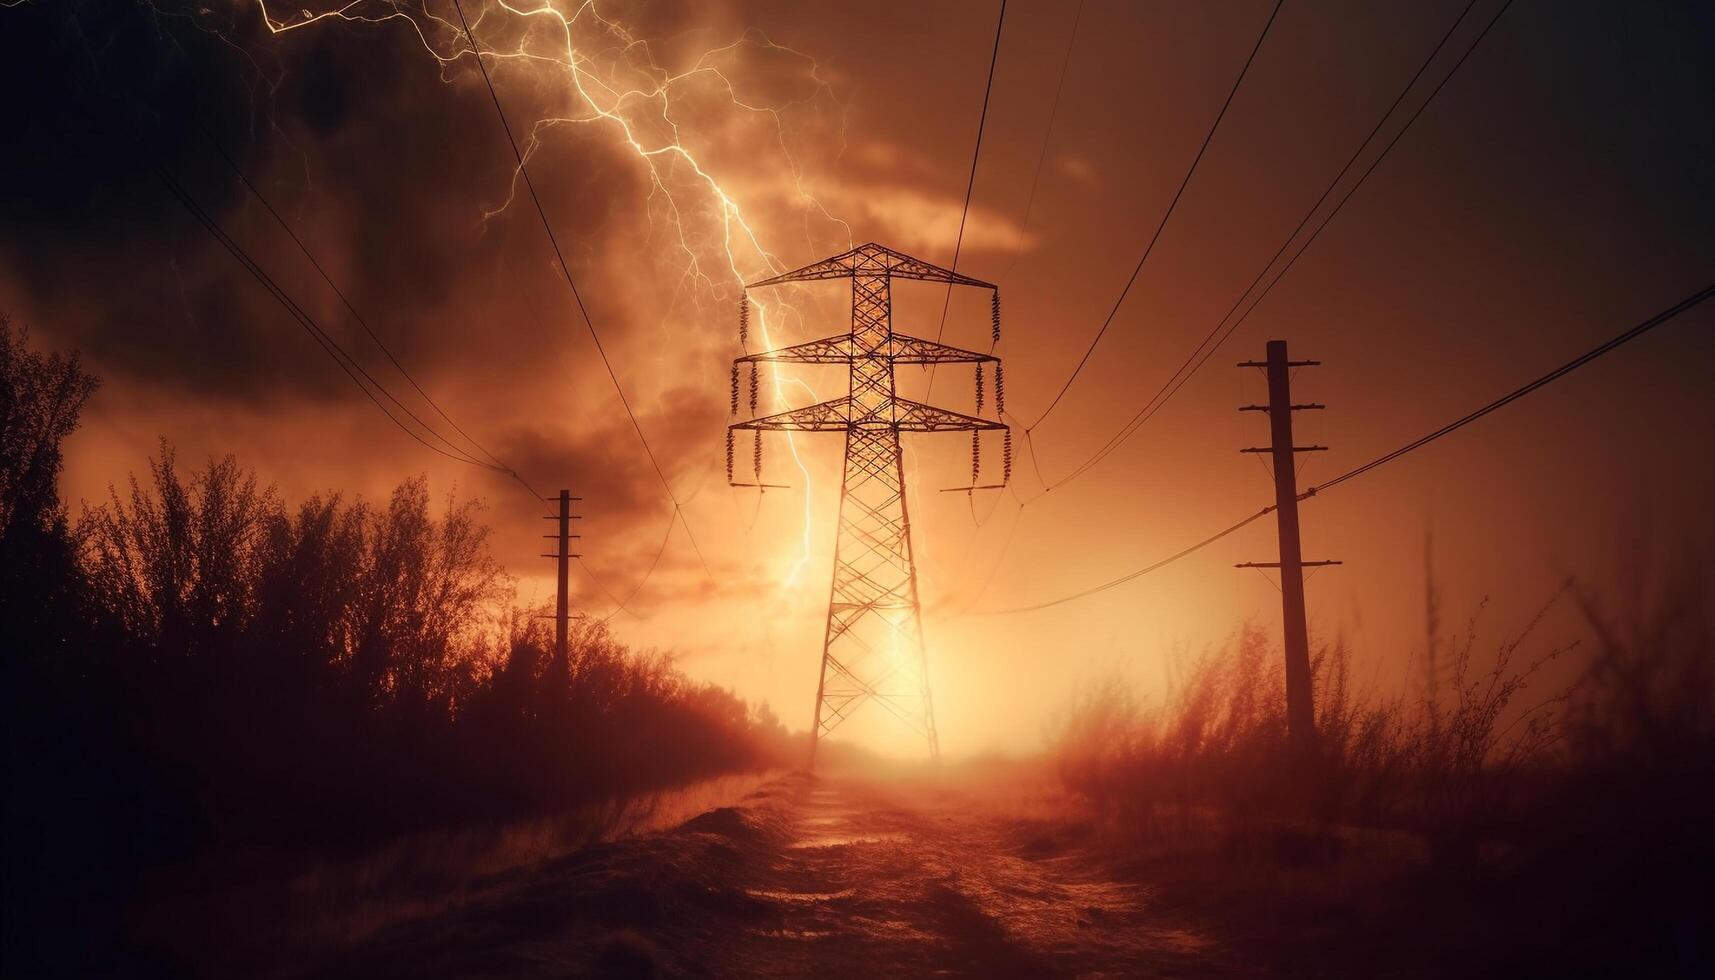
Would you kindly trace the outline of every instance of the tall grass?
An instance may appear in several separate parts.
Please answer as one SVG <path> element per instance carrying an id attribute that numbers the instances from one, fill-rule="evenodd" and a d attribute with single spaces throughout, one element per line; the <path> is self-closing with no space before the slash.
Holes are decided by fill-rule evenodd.
<path id="1" fill-rule="evenodd" d="M 1522 772 L 1553 763 L 1561 731 L 1553 722 L 1561 696 L 1528 705 L 1523 698 L 1544 665 L 1568 651 L 1551 647 L 1527 662 L 1520 659 L 1541 618 L 1541 612 L 1520 633 L 1499 643 L 1485 668 L 1477 666 L 1477 616 L 1450 650 L 1446 696 L 1425 692 L 1388 698 L 1360 694 L 1352 684 L 1350 651 L 1343 642 L 1320 644 L 1311 656 L 1316 728 L 1314 757 L 1306 758 L 1288 742 L 1281 656 L 1258 627 L 1246 626 L 1225 643 L 1198 656 L 1166 699 L 1150 704 L 1122 679 L 1107 679 L 1081 694 L 1050 741 L 1063 784 L 1144 837 L 1211 827 L 1242 837 L 1280 820 L 1410 827 L 1450 846 L 1466 846 L 1508 819 Z"/>
<path id="2" fill-rule="evenodd" d="M 1129 833 L 1155 839 L 1202 829 L 1239 841 L 1284 824 L 1392 828 L 1421 834 L 1438 863 L 1469 864 L 1483 842 L 1603 841 L 1612 850 L 1615 835 L 1663 854 L 1692 848 L 1692 824 L 1715 815 L 1715 611 L 1710 578 L 1689 562 L 1666 575 L 1634 575 L 1605 593 L 1568 583 L 1516 633 L 1486 647 L 1479 641 L 1480 608 L 1440 654 L 1444 680 L 1387 698 L 1358 692 L 1351 683 L 1351 653 L 1343 642 L 1321 643 L 1312 658 L 1317 733 L 1314 758 L 1297 755 L 1287 741 L 1281 654 L 1254 625 L 1197 658 L 1167 697 L 1151 703 L 1124 680 L 1110 677 L 1081 693 L 1049 740 L 1062 784 Z M 1580 611 L 1589 637 L 1582 643 L 1555 647 L 1536 642 L 1539 625 L 1551 606 L 1569 601 Z M 1582 668 L 1573 683 L 1544 691 L 1544 667 L 1561 658 L 1578 659 Z"/>

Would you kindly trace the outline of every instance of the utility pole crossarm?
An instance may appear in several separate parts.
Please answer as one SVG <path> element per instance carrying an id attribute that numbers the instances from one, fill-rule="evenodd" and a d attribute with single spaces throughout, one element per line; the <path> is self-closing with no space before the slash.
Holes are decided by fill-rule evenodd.
<path id="1" fill-rule="evenodd" d="M 581 517 L 571 513 L 571 503 L 582 498 L 572 496 L 569 490 L 561 490 L 555 499 L 558 504 L 557 512 L 547 518 L 557 521 L 557 533 L 543 536 L 558 540 L 556 553 L 541 555 L 556 560 L 555 645 L 551 668 L 555 677 L 564 678 L 568 670 L 569 582 L 569 561 L 579 556 L 570 553 L 571 541 L 582 536 L 570 533 L 571 521 Z"/>
<path id="2" fill-rule="evenodd" d="M 1324 408 L 1320 403 L 1293 403 L 1291 396 L 1292 367 L 1316 366 L 1321 362 L 1289 360 L 1286 341 L 1268 341 L 1266 361 L 1242 361 L 1238 367 L 1266 369 L 1269 393 L 1268 405 L 1243 405 L 1240 411 L 1262 411 L 1269 417 L 1271 445 L 1241 449 L 1243 453 L 1271 454 L 1276 495 L 1275 504 L 1279 550 L 1279 561 L 1238 563 L 1237 568 L 1280 569 L 1280 580 L 1288 735 L 1305 752 L 1313 748 L 1316 736 L 1303 569 L 1341 564 L 1333 560 L 1304 561 L 1302 557 L 1295 462 L 1295 453 L 1327 451 L 1322 445 L 1298 446 L 1293 443 L 1293 414 L 1298 411 Z"/>

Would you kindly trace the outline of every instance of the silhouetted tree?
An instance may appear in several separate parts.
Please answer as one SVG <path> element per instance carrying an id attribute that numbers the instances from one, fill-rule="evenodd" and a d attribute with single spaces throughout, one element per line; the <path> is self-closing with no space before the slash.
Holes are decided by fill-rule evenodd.
<path id="1" fill-rule="evenodd" d="M 158 457 L 150 462 L 153 495 L 145 491 L 134 476 L 129 482 L 129 505 L 110 487 L 108 505 L 86 510 L 79 529 L 84 546 L 84 565 L 97 603 L 123 626 L 130 637 L 163 656 L 196 657 L 230 653 L 254 614 L 258 544 L 268 522 L 276 516 L 279 504 L 273 489 L 257 490 L 255 474 L 242 471 L 231 456 L 210 463 L 187 483 L 179 476 L 173 451 L 163 442 Z"/>
<path id="2" fill-rule="evenodd" d="M 93 963 L 102 959 L 119 913 L 114 883 L 121 853 L 101 832 L 101 816 L 120 802 L 114 779 L 102 779 L 115 757 L 110 694 L 93 641 L 82 578 L 77 573 L 75 547 L 57 491 L 64 440 L 76 429 L 79 413 L 98 385 L 74 356 L 31 352 L 25 332 L 0 314 L 0 700 L 6 747 L 4 904 L 0 911 L 5 972 L 25 976 L 57 950 L 82 949 Z"/>
<path id="3" fill-rule="evenodd" d="M 146 869 L 232 845 L 353 846 L 420 829 L 548 811 L 771 762 L 787 737 L 771 713 L 755 713 L 728 690 L 690 682 L 664 656 L 632 654 L 597 620 L 576 621 L 566 670 L 549 672 L 551 637 L 542 619 L 513 605 L 512 583 L 491 554 L 479 503 L 450 498 L 436 514 L 423 477 L 402 482 L 382 508 L 327 492 L 290 507 L 229 455 L 185 474 L 164 440 L 144 479 L 133 477 L 70 526 L 55 486 L 64 441 L 97 383 L 71 357 L 38 354 L 0 317 L 0 624 L 4 647 L 7 748 L 6 964 L 31 972 L 110 973 L 123 908 Z"/>
<path id="4" fill-rule="evenodd" d="M 14 327 L 9 316 L 0 313 L 0 633 L 10 641 L 9 659 L 42 656 L 65 645 L 66 618 L 80 601 L 71 564 L 73 552 L 65 511 L 58 497 L 57 482 L 62 466 L 62 442 L 76 429 L 80 412 L 100 383 L 83 369 L 76 356 L 34 353 L 27 346 L 27 332 Z"/>
<path id="5" fill-rule="evenodd" d="M 76 429 L 81 411 L 100 383 L 84 371 L 76 355 L 42 354 L 28 350 L 26 333 L 13 327 L 10 317 L 0 313 L 0 546 L 9 554 L 28 534 L 45 535 L 64 525 L 64 512 L 58 499 L 57 482 L 62 464 L 61 442 Z"/>

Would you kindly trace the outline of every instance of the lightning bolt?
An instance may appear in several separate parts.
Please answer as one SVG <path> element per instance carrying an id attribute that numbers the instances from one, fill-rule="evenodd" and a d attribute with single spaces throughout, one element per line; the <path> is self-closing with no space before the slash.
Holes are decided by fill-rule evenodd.
<path id="1" fill-rule="evenodd" d="M 815 218 L 842 230 L 848 250 L 852 245 L 851 227 L 828 212 L 806 187 L 804 170 L 788 139 L 786 113 L 802 107 L 834 106 L 839 112 L 840 150 L 844 149 L 844 112 L 815 58 L 775 42 L 753 27 L 731 42 L 705 50 L 679 72 L 661 66 L 651 42 L 598 9 L 596 2 L 519 4 L 509 0 L 484 0 L 471 26 L 482 50 L 474 53 L 454 19 L 431 11 L 426 0 L 413 5 L 399 0 L 353 0 L 319 12 L 252 0 L 268 32 L 275 36 L 334 22 L 399 23 L 439 65 L 442 81 L 452 81 L 463 58 L 486 57 L 492 65 L 558 83 L 570 97 L 568 110 L 532 120 L 523 156 L 526 163 L 543 150 L 546 135 L 565 127 L 600 127 L 645 168 L 651 187 L 645 207 L 653 229 L 658 221 L 666 228 L 677 263 L 673 298 L 661 328 L 686 291 L 700 314 L 705 300 L 726 300 L 730 311 L 746 282 L 785 271 L 787 266 L 763 244 L 755 222 L 693 147 L 712 142 L 726 119 L 690 112 L 688 95 L 716 91 L 732 114 L 764 118 L 789 166 L 796 205 L 802 210 L 805 238 L 814 251 L 811 223 Z M 779 55 L 800 65 L 810 85 L 809 96 L 772 105 L 747 100 L 722 65 L 747 52 Z M 812 539 L 811 478 L 795 439 L 788 433 L 788 448 L 806 488 L 798 553 L 785 574 L 782 589 L 796 585 L 809 559 Z M 752 298 L 763 349 L 775 348 L 774 330 L 804 319 L 790 292 L 782 299 Z M 793 407 L 791 392 L 815 401 L 820 398 L 808 383 L 769 363 L 769 386 L 776 412 Z M 719 232 L 705 242 L 687 227 L 688 215 L 712 216 Z M 515 168 L 504 201 L 481 216 L 487 222 L 514 202 L 523 166 Z"/>

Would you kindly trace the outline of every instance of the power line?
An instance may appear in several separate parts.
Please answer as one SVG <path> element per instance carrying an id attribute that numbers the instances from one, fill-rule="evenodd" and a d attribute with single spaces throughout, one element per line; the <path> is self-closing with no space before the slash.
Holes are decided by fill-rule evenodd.
<path id="1" fill-rule="evenodd" d="M 964 202 L 955 245 L 955 250 L 950 269 L 956 273 L 962 248 L 962 240 L 973 194 L 987 112 L 997 65 L 1000 43 L 1003 34 L 1006 0 L 1001 0 L 994 41 L 977 131 Z M 942 340 L 954 285 L 949 281 L 936 338 L 938 344 Z M 932 393 L 936 365 L 931 365 L 930 375 L 926 391 Z"/>
<path id="2" fill-rule="evenodd" d="M 534 498 L 541 500 L 549 499 L 536 490 L 525 478 L 466 432 L 420 385 L 371 327 L 346 294 L 327 272 L 325 268 L 288 222 L 239 166 L 221 142 L 198 120 L 198 127 L 230 169 L 287 234 L 323 280 L 397 370 L 429 405 L 467 441 L 491 460 L 494 468 L 509 476 Z M 581 556 L 576 560 L 590 581 L 615 605 L 601 620 L 607 623 L 629 606 L 652 576 L 660 561 L 670 537 L 676 514 L 670 515 L 662 541 L 644 575 L 623 599 L 618 598 Z M 435 433 L 450 448 L 456 448 L 450 441 Z"/>
<path id="3" fill-rule="evenodd" d="M 644 574 L 630 590 L 624 599 L 620 599 L 588 567 L 580 556 L 578 561 L 588 577 L 615 606 L 601 619 L 604 623 L 609 622 L 622 611 L 629 611 L 629 607 L 652 577 L 663 557 L 679 514 L 677 510 L 670 514 L 663 531 L 661 540 Z M 692 497 L 686 500 L 687 505 L 701 489 L 699 484 L 699 491 L 693 491 Z M 760 509 L 760 496 L 757 504 Z"/>
<path id="4" fill-rule="evenodd" d="M 1654 329 L 1715 295 L 1715 284 L 1710 284 L 1692 295 L 1542 376 L 1434 431 L 1320 484 L 1308 488 L 1300 497 L 1307 498 L 1359 476 L 1447 435 L 1517 400 Z"/>
<path id="5" fill-rule="evenodd" d="M 1031 433 L 1056 407 L 1085 365 L 1131 289 L 1176 207 L 1268 34 L 1284 1 L 1277 1 L 1242 68 L 1165 212 L 1119 297 L 1072 373 L 1046 409 L 1029 425 L 1018 424 L 1036 474 L 1045 491 L 1052 488 L 1042 474 Z M 1027 229 L 1033 207 L 1041 169 L 1048 149 L 1083 8 L 1080 0 L 1057 83 L 1054 102 L 1034 173 L 1024 223 Z M 1004 546 L 985 580 L 984 591 L 994 575 L 1006 551 Z M 1012 530 L 1016 528 L 1030 502 L 1020 499 L 1020 512 Z M 1013 534 L 1009 530 L 1008 545 Z"/>
<path id="6" fill-rule="evenodd" d="M 1715 282 L 1675 304 L 1542 376 L 1425 435 L 1299 494 L 1297 500 L 1305 500 L 1401 457 L 1488 415 L 1658 327 L 1715 295 Z M 1183 550 L 1154 563 L 1089 588 L 1047 601 L 1024 606 L 982 611 L 987 616 L 1035 611 L 1070 602 L 1103 592 L 1163 568 L 1224 538 L 1276 509 L 1270 505 Z"/>
<path id="7" fill-rule="evenodd" d="M 1018 245 L 1006 270 L 999 278 L 1004 280 L 1018 260 L 1023 248 L 1024 238 L 1030 226 L 1041 175 L 1056 125 L 1066 79 L 1084 7 L 1084 0 L 1079 0 L 1060 69 L 1048 120 L 1033 172 L 1031 184 L 1021 225 Z"/>
<path id="8" fill-rule="evenodd" d="M 197 120 L 196 125 L 228 167 L 289 237 L 350 314 L 398 372 L 412 387 L 458 434 L 490 460 L 494 466 L 519 483 L 529 494 L 538 499 L 546 499 L 517 472 L 470 435 L 433 399 L 404 366 L 375 331 L 293 228 L 248 176 L 218 139 L 201 121 Z M 455 448 L 449 439 L 434 433 L 450 447 Z"/>
<path id="9" fill-rule="evenodd" d="M 713 574 L 673 490 L 630 404 L 574 280 L 542 203 L 535 189 L 520 148 L 517 143 L 471 30 L 460 0 L 453 0 L 464 33 L 518 165 L 518 171 L 524 182 L 565 279 L 599 356 L 653 468 L 674 506 L 674 512 L 685 528 L 687 536 L 706 573 L 712 580 Z"/>
<path id="10" fill-rule="evenodd" d="M 1170 556 L 1152 564 L 1117 577 L 1101 584 L 1064 596 L 1036 604 L 985 611 L 987 615 L 1009 614 L 1036 611 L 1071 602 L 1106 591 L 1163 568 L 1208 546 L 1235 532 L 1275 510 L 1272 504 L 1261 510 Z"/>
<path id="11" fill-rule="evenodd" d="M 187 211 L 285 310 L 389 421 L 411 438 L 436 453 L 459 462 L 498 471 L 503 469 L 482 461 L 462 450 L 420 419 L 371 374 L 303 309 L 219 223 L 172 174 L 150 144 L 124 121 L 124 113 L 120 113 L 122 135 L 150 160 L 153 171 L 168 191 Z M 429 442 L 394 415 L 376 395 L 377 390 L 426 432 L 441 440 L 446 449 Z M 95 66 L 96 86 L 110 98 L 119 101 L 119 97 L 102 82 L 100 68 Z"/>
<path id="12" fill-rule="evenodd" d="M 1232 323 L 1212 347 L 1208 347 L 1209 336 L 1203 340 L 1157 394 L 1103 447 L 1065 476 L 1051 483 L 1043 477 L 1030 430 L 1025 428 L 1025 444 L 1044 494 L 1081 476 L 1107 457 L 1122 442 L 1148 421 L 1173 397 L 1248 317 L 1375 169 L 1487 34 L 1512 0 L 1506 0 L 1458 61 L 1347 192 L 1293 256 L 1238 320 Z M 1471 0 L 1369 133 L 1316 202 L 1250 284 L 1210 332 L 1210 338 L 1225 325 L 1327 199 L 1435 59 L 1477 2 Z M 1041 496 L 1021 502 L 1021 511 Z"/>
<path id="13" fill-rule="evenodd" d="M 462 436 L 492 461 L 492 466 L 473 460 L 461 460 L 501 472 L 513 479 L 533 497 L 546 500 L 524 477 L 468 434 L 415 380 L 372 329 L 342 289 L 335 283 L 315 256 L 263 193 L 253 184 L 220 142 L 199 121 L 198 126 L 231 170 L 289 236 L 329 287 L 398 371 L 427 402 Z M 618 598 L 580 556 L 577 560 L 580 567 L 596 587 L 615 605 L 601 620 L 606 623 L 628 608 L 656 570 L 669 539 L 677 511 L 669 519 L 662 541 L 644 575 L 623 599 Z M 240 260 L 249 268 L 261 269 L 253 260 L 247 257 Z M 451 448 L 456 448 L 443 436 L 433 433 Z M 225 245 L 226 240 L 222 233 L 216 235 Z M 173 191 L 179 197 L 183 187 Z M 187 194 L 180 197 L 182 202 L 189 199 Z M 389 400 L 397 402 L 389 393 Z M 202 211 L 197 207 L 192 214 Z"/>
<path id="14" fill-rule="evenodd" d="M 252 277 L 281 305 L 389 421 L 421 445 L 449 459 L 506 474 L 538 500 L 547 500 L 518 473 L 505 464 L 461 428 L 414 379 L 374 331 L 298 235 L 262 192 L 251 181 L 216 137 L 198 119 L 194 121 L 231 170 L 279 224 L 397 370 L 448 423 L 494 463 L 485 463 L 460 448 L 416 415 L 351 355 L 238 243 L 157 158 L 153 162 L 153 170 L 169 192 Z M 624 600 L 619 600 L 579 558 L 580 566 L 604 594 L 617 603 L 604 622 L 626 609 L 652 575 L 662 556 L 659 549 L 645 574 Z M 377 390 L 447 449 L 429 442 L 394 415 L 376 395 Z M 151 158 L 156 155 L 132 133 L 132 139 Z M 672 517 L 666 528 L 670 537 Z M 674 514 L 682 519 L 676 504 Z"/>
<path id="15" fill-rule="evenodd" d="M 1175 193 L 1119 296 L 1069 377 L 1047 407 L 1027 429 L 1032 429 L 1041 424 L 1056 407 L 1088 362 L 1090 357 L 1114 319 L 1159 239 L 1189 183 L 1265 40 L 1285 0 L 1277 0 L 1264 26 Z"/>
<path id="16" fill-rule="evenodd" d="M 1506 0 L 1458 60 L 1330 211 L 1326 214 L 1316 228 L 1238 319 L 1228 322 L 1323 205 L 1436 58 L 1477 2 L 1470 1 L 1315 203 L 1229 309 L 1154 396 L 1094 454 L 1052 483 L 1044 483 L 1048 492 L 1083 475 L 1108 456 L 1156 414 L 1171 399 L 1245 321 L 1370 176 L 1486 36 L 1513 0 Z"/>
<path id="17" fill-rule="evenodd" d="M 616 603 L 615 608 L 602 618 L 603 623 L 610 621 L 622 611 L 627 611 L 627 607 L 638 596 L 645 585 L 650 579 L 661 561 L 669 542 L 674 524 L 674 516 L 670 515 L 660 543 L 651 561 L 644 574 L 623 600 L 618 599 L 583 563 L 581 557 L 579 561 L 580 565 L 608 598 Z"/>
<path id="18" fill-rule="evenodd" d="M 499 471 L 498 467 L 483 462 L 467 454 L 457 455 L 429 442 L 393 414 L 374 393 L 378 390 L 402 409 L 407 415 L 428 431 L 434 432 L 402 405 L 320 326 L 250 255 L 195 199 L 166 168 L 156 163 L 155 172 L 168 190 L 207 231 L 258 281 L 393 424 L 428 449 L 455 461 Z"/>

